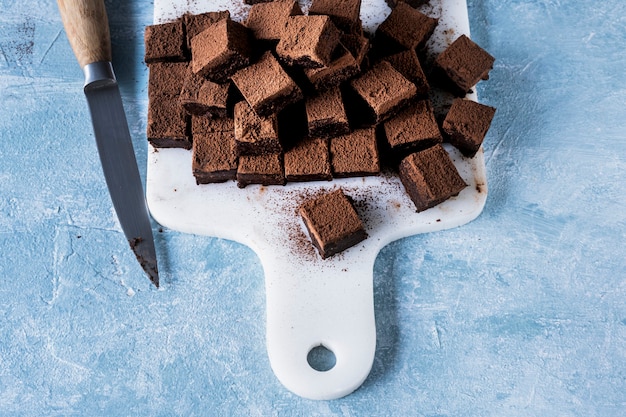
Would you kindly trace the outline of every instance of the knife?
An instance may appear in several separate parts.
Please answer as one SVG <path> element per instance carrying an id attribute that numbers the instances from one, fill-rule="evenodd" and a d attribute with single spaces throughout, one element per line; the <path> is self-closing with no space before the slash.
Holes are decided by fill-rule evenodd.
<path id="1" fill-rule="evenodd" d="M 155 286 L 159 287 L 159 279 L 155 247 L 149 215 L 134 151 L 117 81 L 113 70 L 109 27 L 104 0 L 57 0 L 63 24 L 73 51 L 85 75 L 85 83 L 84 90 L 89 107 L 99 154 L 104 174 L 113 204 L 123 231 L 141 266 Z"/>

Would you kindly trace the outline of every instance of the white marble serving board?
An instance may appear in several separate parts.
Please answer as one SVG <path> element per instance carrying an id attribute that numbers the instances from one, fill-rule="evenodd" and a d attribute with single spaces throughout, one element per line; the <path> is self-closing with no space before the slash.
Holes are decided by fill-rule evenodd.
<path id="1" fill-rule="evenodd" d="M 285 186 L 250 186 L 240 190 L 233 181 L 221 184 L 196 185 L 191 168 L 191 152 L 179 149 L 150 149 L 147 170 L 147 200 L 152 216 L 165 227 L 184 232 L 230 239 L 248 245 L 257 253 L 264 268 L 266 288 L 267 351 L 273 371 L 284 386 L 298 395 L 313 399 L 331 399 L 345 396 L 360 386 L 367 376 L 373 363 L 376 345 L 373 291 L 373 265 L 380 248 L 402 237 L 460 226 L 476 218 L 482 211 L 487 195 L 487 183 L 482 149 L 472 159 L 464 158 L 455 148 L 445 145 L 461 175 L 468 185 L 458 196 L 418 214 L 397 177 L 388 175 L 304 183 L 290 183 Z M 354 199 L 369 235 L 365 241 L 329 259 L 321 260 L 306 235 L 296 209 L 307 195 L 340 187 Z M 466 0 L 432 0 L 420 10 L 441 20 L 428 46 L 436 54 L 462 33 L 469 34 Z M 234 20 L 243 20 L 249 7 L 237 0 L 154 0 L 154 22 L 161 23 L 175 19 L 187 11 L 195 13 L 229 9 Z M 361 16 L 366 30 L 371 31 L 391 13 L 384 0 L 363 0 Z M 336 363 L 329 371 L 317 371 L 310 366 L 307 357 L 311 349 L 321 344 L 334 353 Z M 301 3 L 304 11 L 309 4 Z"/>

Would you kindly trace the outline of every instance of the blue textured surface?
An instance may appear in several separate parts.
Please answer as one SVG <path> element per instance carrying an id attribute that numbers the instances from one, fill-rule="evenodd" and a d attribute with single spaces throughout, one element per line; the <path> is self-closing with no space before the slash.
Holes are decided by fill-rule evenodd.
<path id="1" fill-rule="evenodd" d="M 453 230 L 411 237 L 389 245 L 378 257 L 374 271 L 378 345 L 373 370 L 363 386 L 349 397 L 329 402 L 306 401 L 286 391 L 274 377 L 265 352 L 263 271 L 253 251 L 229 241 L 165 231 L 156 234 L 163 288 L 155 291 L 140 269 L 116 221 L 103 180 L 82 91 L 82 74 L 71 52 L 54 1 L 30 2 L 0 1 L 0 248 L 0 415 L 85 415 L 406 416 L 626 416 L 626 195 L 626 83 L 626 4 L 621 0 L 469 0 L 472 37 L 497 58 L 490 80 L 479 85 L 480 100 L 499 109 L 485 144 L 490 193 L 484 213 L 474 222 Z M 143 176 L 148 146 L 145 140 L 147 71 L 141 61 L 143 27 L 152 22 L 152 3 L 107 1 L 114 45 L 114 60 Z"/>

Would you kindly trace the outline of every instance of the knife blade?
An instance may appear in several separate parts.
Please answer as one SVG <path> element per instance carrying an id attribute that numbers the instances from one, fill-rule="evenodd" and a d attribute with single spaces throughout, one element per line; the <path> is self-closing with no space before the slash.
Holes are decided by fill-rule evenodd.
<path id="1" fill-rule="evenodd" d="M 155 286 L 159 286 L 158 266 L 150 219 L 118 83 L 113 70 L 109 28 L 104 0 L 57 0 L 64 27 L 75 55 L 85 75 L 84 91 L 90 112 L 96 141 L 103 171 L 112 202 L 122 229 L 141 266 Z"/>

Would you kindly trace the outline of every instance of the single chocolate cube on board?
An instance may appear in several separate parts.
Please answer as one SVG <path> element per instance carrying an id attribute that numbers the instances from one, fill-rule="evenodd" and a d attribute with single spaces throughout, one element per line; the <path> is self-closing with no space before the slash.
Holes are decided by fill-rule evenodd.
<path id="1" fill-rule="evenodd" d="M 277 114 L 273 114 L 267 117 L 258 116 L 246 101 L 240 101 L 234 105 L 234 120 L 235 118 L 234 131 L 237 151 L 238 155 L 257 155 L 282 152 L 282 147 L 279 138 Z"/>
<path id="2" fill-rule="evenodd" d="M 235 149 L 233 126 L 233 120 L 225 118 L 223 119 L 205 119 L 210 126 L 205 132 L 193 135 L 192 154 L 192 172 L 198 184 L 218 183 L 236 179 L 237 169 L 237 157 Z"/>
<path id="3" fill-rule="evenodd" d="M 336 26 L 343 31 L 349 33 L 355 31 L 361 24 L 360 18 L 361 0 L 313 0 L 308 12 L 311 15 L 328 15 Z"/>
<path id="4" fill-rule="evenodd" d="M 413 99 L 416 93 L 416 86 L 391 66 L 390 62 L 382 61 L 373 66 L 370 70 L 358 77 L 350 81 L 350 85 L 356 93 L 367 105 L 371 111 L 374 124 L 383 121 L 391 116 L 398 110 L 407 104 L 409 100 Z"/>
<path id="5" fill-rule="evenodd" d="M 273 185 L 284 185 L 285 181 L 282 154 L 276 153 L 274 154 L 252 155 L 243 155 L 239 157 L 239 161 L 237 173 L 237 187 L 243 188 L 250 184 Z"/>
<path id="6" fill-rule="evenodd" d="M 290 16 L 301 15 L 303 14 L 297 1 L 291 0 L 278 0 L 254 4 L 250 9 L 245 24 L 251 31 L 255 39 L 265 41 L 277 41 L 281 38 L 286 27 L 287 21 Z"/>
<path id="7" fill-rule="evenodd" d="M 185 38 L 182 18 L 172 22 L 147 26 L 144 33 L 144 43 L 145 47 L 144 62 L 149 63 L 168 61 L 183 61 L 187 59 L 185 52 Z"/>
<path id="8" fill-rule="evenodd" d="M 396 6 L 385 20 L 378 26 L 375 36 L 377 40 L 389 41 L 407 49 L 421 49 L 434 31 L 438 23 L 438 19 L 427 16 L 404 2 L 400 2 Z"/>
<path id="9" fill-rule="evenodd" d="M 178 101 L 178 99 L 164 96 L 150 98 L 148 109 L 147 132 L 147 139 L 155 148 L 178 148 L 191 149 L 191 140 L 188 130 L 189 117 L 184 110 Z"/>
<path id="10" fill-rule="evenodd" d="M 489 77 L 489 71 L 492 69 L 495 58 L 474 42 L 465 35 L 461 35 L 435 59 L 434 68 L 436 75 L 451 92 L 461 97 L 468 93 L 473 86 L 477 84 L 480 80 L 487 80 Z"/>
<path id="11" fill-rule="evenodd" d="M 195 36 L 203 31 L 213 24 L 221 20 L 230 18 L 230 13 L 227 9 L 222 11 L 210 12 L 197 14 L 187 13 L 183 15 L 183 19 L 185 27 L 186 37 L 186 44 L 188 49 L 191 49 L 191 39 Z"/>
<path id="12" fill-rule="evenodd" d="M 416 94 L 419 96 L 427 96 L 429 92 L 430 87 L 415 50 L 406 50 L 383 58 L 388 62 L 407 79 L 415 84 L 417 89 Z"/>
<path id="13" fill-rule="evenodd" d="M 332 178 L 330 163 L 328 140 L 325 138 L 304 138 L 292 148 L 286 151 L 284 155 L 284 164 L 286 180 L 292 182 L 310 181 L 325 180 L 330 181 Z"/>
<path id="14" fill-rule="evenodd" d="M 305 101 L 309 136 L 314 137 L 331 137 L 341 135 L 349 132 L 350 128 L 343 102 L 341 91 L 339 87 L 335 87 L 313 96 L 309 96 Z"/>
<path id="15" fill-rule="evenodd" d="M 269 51 L 263 54 L 257 62 L 236 72 L 232 77 L 232 80 L 245 99 L 259 116 L 266 117 L 283 109 L 289 105 L 303 99 L 303 93 L 293 80 L 289 76 Z"/>
<path id="16" fill-rule="evenodd" d="M 429 100 L 420 100 L 410 105 L 401 111 L 389 120 L 385 121 L 383 127 L 386 141 L 392 153 L 393 158 L 398 161 L 410 153 L 428 148 L 443 141 L 432 107 Z"/>
<path id="17" fill-rule="evenodd" d="M 373 126 L 368 128 L 356 129 L 347 134 L 330 139 L 330 150 L 331 166 L 334 177 L 341 178 L 358 176 L 377 175 L 380 171 L 380 162 L 375 129 Z"/>
<path id="18" fill-rule="evenodd" d="M 325 259 L 353 246 L 364 240 L 367 236 L 364 226 L 349 198 L 339 189 L 307 201 L 300 206 L 299 211 L 313 244 L 317 249 L 321 257 Z"/>
<path id="19" fill-rule="evenodd" d="M 230 85 L 229 83 L 217 84 L 197 74 L 194 74 L 190 67 L 188 68 L 180 94 L 179 100 L 184 109 L 190 114 L 200 115 L 207 114 L 213 117 L 226 117 Z"/>
<path id="20" fill-rule="evenodd" d="M 249 32 L 246 26 L 227 18 L 218 21 L 191 39 L 192 62 L 191 60 L 193 72 L 219 83 L 224 82 L 238 70 L 249 64 L 252 51 Z"/>
<path id="21" fill-rule="evenodd" d="M 464 156 L 473 157 L 479 149 L 488 131 L 496 111 L 495 108 L 469 100 L 457 98 L 453 102 L 442 124 L 442 128 L 447 137 L 448 141 L 462 152 Z"/>
<path id="22" fill-rule="evenodd" d="M 460 176 L 451 158 L 440 143 L 434 146 L 418 152 L 413 153 L 403 159 L 399 168 L 399 177 L 407 193 L 419 212 L 435 206 L 455 195 L 468 186 Z"/>
<path id="23" fill-rule="evenodd" d="M 333 23 L 328 16 L 316 15 L 304 15 L 300 16 L 290 16 L 287 20 L 286 28 L 276 47 L 276 53 L 280 59 L 288 65 L 298 65 L 307 68 L 318 68 L 326 66 L 330 64 L 333 52 L 338 44 L 340 39 L 341 33 Z"/>

